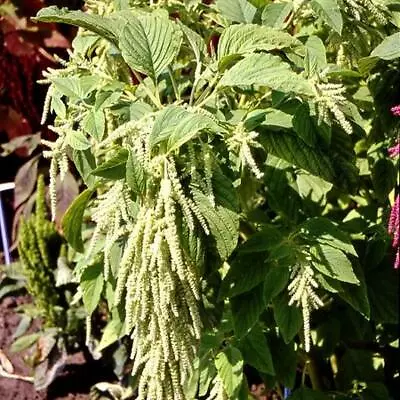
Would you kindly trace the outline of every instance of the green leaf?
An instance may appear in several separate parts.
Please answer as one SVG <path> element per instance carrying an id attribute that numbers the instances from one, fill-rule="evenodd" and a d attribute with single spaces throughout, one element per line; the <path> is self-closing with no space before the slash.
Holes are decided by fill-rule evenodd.
<path id="1" fill-rule="evenodd" d="M 97 141 L 100 142 L 104 136 L 106 123 L 104 113 L 102 109 L 97 110 L 91 109 L 83 120 L 83 129 L 92 137 Z"/>
<path id="2" fill-rule="evenodd" d="M 268 338 L 269 348 L 272 354 L 272 358 L 274 363 L 274 368 L 277 381 L 278 381 L 286 387 L 289 388 L 293 388 L 295 384 L 297 372 L 297 355 L 295 349 L 295 343 L 293 342 L 288 344 L 283 341 L 281 337 L 277 336 L 271 332 Z"/>
<path id="3" fill-rule="evenodd" d="M 310 115 L 310 110 L 307 103 L 303 103 L 297 108 L 295 113 L 293 117 L 293 127 L 298 136 L 305 142 L 308 146 L 313 147 L 316 145 L 318 133 L 312 117 Z"/>
<path id="4" fill-rule="evenodd" d="M 340 229 L 337 225 L 327 218 L 323 217 L 314 217 L 309 219 L 300 226 L 301 231 L 307 235 L 307 239 L 313 239 L 321 244 L 325 244 L 343 251 L 356 257 L 358 256 L 351 242 L 351 240 L 348 234 Z"/>
<path id="5" fill-rule="evenodd" d="M 37 340 L 41 337 L 41 333 L 35 333 L 27 335 L 18 338 L 18 339 L 13 342 L 10 348 L 10 352 L 14 353 L 22 351 L 30 347 L 37 342 Z"/>
<path id="6" fill-rule="evenodd" d="M 149 140 L 151 149 L 157 144 L 167 139 L 171 134 L 180 121 L 187 116 L 188 112 L 184 108 L 176 106 L 170 106 L 165 108 L 157 114 L 151 134 Z"/>
<path id="7" fill-rule="evenodd" d="M 392 60 L 400 57 L 400 32 L 397 32 L 387 37 L 371 52 L 371 57 L 378 57 L 385 60 Z"/>
<path id="8" fill-rule="evenodd" d="M 333 29 L 340 35 L 342 31 L 343 25 L 343 20 L 339 5 L 338 6 L 337 0 L 312 0 L 311 5 L 314 10 L 325 22 L 328 25 Z"/>
<path id="9" fill-rule="evenodd" d="M 288 399 L 289 400 L 328 400 L 331 398 L 326 395 L 320 391 L 316 391 L 308 388 L 306 387 L 302 387 L 302 388 L 295 390 Z"/>
<path id="10" fill-rule="evenodd" d="M 64 23 L 84 28 L 97 34 L 115 44 L 118 44 L 117 37 L 118 26 L 116 22 L 109 18 L 102 17 L 96 14 L 90 14 L 79 11 L 71 11 L 66 8 L 59 8 L 55 6 L 51 6 L 46 8 L 41 9 L 33 20 L 41 22 L 51 22 Z"/>
<path id="11" fill-rule="evenodd" d="M 73 161 L 75 166 L 83 180 L 85 184 L 89 187 L 93 187 L 95 181 L 95 177 L 91 175 L 92 171 L 96 168 L 96 162 L 94 157 L 90 149 L 89 149 L 83 151 L 73 150 Z"/>
<path id="12" fill-rule="evenodd" d="M 329 182 L 334 182 L 335 172 L 330 160 L 323 151 L 316 148 L 315 149 L 305 144 L 302 140 L 291 134 L 283 131 L 277 132 L 263 130 L 260 140 L 266 150 L 276 156 L 300 168 L 302 168 L 314 175 L 319 176 Z"/>
<path id="13" fill-rule="evenodd" d="M 234 22 L 245 23 L 252 23 L 257 10 L 253 5 L 246 0 L 216 0 L 216 6 L 220 13 L 226 18 Z"/>
<path id="14" fill-rule="evenodd" d="M 215 132 L 222 130 L 213 120 L 206 116 L 199 114 L 187 113 L 181 120 L 174 129 L 168 139 L 168 151 L 171 152 L 177 149 L 190 140 L 196 136 L 199 132 L 203 130 L 207 130 Z"/>
<path id="15" fill-rule="evenodd" d="M 306 47 L 306 53 L 304 61 L 306 73 L 310 77 L 321 71 L 327 67 L 326 50 L 323 41 L 319 37 L 315 36 L 309 36 L 305 45 Z"/>
<path id="16" fill-rule="evenodd" d="M 72 100 L 82 100 L 86 99 L 89 94 L 98 86 L 99 82 L 98 78 L 94 76 L 84 76 L 80 77 L 74 76 L 69 77 L 50 77 L 51 81 L 59 93 L 68 97 Z"/>
<path id="17" fill-rule="evenodd" d="M 103 265 L 100 263 L 98 263 L 87 267 L 81 276 L 80 285 L 82 292 L 82 297 L 85 309 L 90 316 L 94 311 L 99 303 L 104 284 L 103 271 Z"/>
<path id="18" fill-rule="evenodd" d="M 369 319 L 370 315 L 370 306 L 368 296 L 366 283 L 364 273 L 360 265 L 355 263 L 354 271 L 359 281 L 359 286 L 356 286 L 345 283 L 341 283 L 342 290 L 338 291 L 338 295 L 349 304 L 357 311 L 366 318 Z"/>
<path id="19" fill-rule="evenodd" d="M 229 179 L 225 177 L 222 173 L 214 170 L 214 184 L 215 208 L 211 203 L 208 197 L 194 187 L 192 188 L 193 198 L 200 211 L 208 222 L 210 231 L 215 241 L 217 250 L 222 260 L 227 259 L 236 247 L 239 233 L 239 217 L 237 213 L 238 205 L 237 195 Z"/>
<path id="20" fill-rule="evenodd" d="M 178 53 L 181 45 L 182 38 L 182 34 L 175 24 L 166 18 L 162 18 L 156 15 L 142 15 L 138 17 L 129 16 L 128 22 L 124 27 L 120 39 L 120 47 L 123 57 L 131 68 L 148 75 L 155 81 L 158 77 L 173 60 Z"/>
<path id="21" fill-rule="evenodd" d="M 90 148 L 91 147 L 91 143 L 83 132 L 74 130 L 72 130 L 67 133 L 66 138 L 66 142 L 72 149 L 77 150 L 85 150 Z"/>
<path id="22" fill-rule="evenodd" d="M 69 207 L 63 217 L 62 222 L 62 226 L 64 235 L 66 239 L 73 249 L 79 252 L 83 252 L 84 250 L 82 236 L 82 226 L 83 216 L 86 209 L 88 203 L 95 189 L 86 189 L 77 197 Z"/>
<path id="23" fill-rule="evenodd" d="M 224 30 L 218 44 L 218 57 L 221 61 L 224 57 L 232 55 L 253 53 L 257 51 L 268 51 L 276 49 L 281 49 L 301 45 L 299 41 L 288 33 L 262 26 L 250 24 L 237 24 L 231 26 Z"/>
<path id="24" fill-rule="evenodd" d="M 345 254 L 345 253 L 338 249 L 329 245 L 318 244 L 311 247 L 311 253 L 315 260 L 313 264 L 317 270 L 321 272 L 321 273 L 339 281 L 346 282 L 358 285 L 360 283 L 353 271 L 352 264 Z"/>
<path id="25" fill-rule="evenodd" d="M 275 90 L 287 93 L 291 92 L 311 96 L 313 95 L 313 89 L 311 83 L 300 75 L 292 71 L 288 63 L 283 62 L 280 57 L 269 54 L 251 54 L 234 65 L 232 68 L 225 72 L 218 86 L 241 86 L 256 85 L 265 86 Z"/>
<path id="26" fill-rule="evenodd" d="M 195 73 L 195 79 L 199 78 L 201 71 L 202 64 L 201 64 L 203 56 L 207 55 L 207 48 L 204 39 L 197 33 L 188 27 L 178 20 L 178 23 L 180 27 L 191 47 L 195 56 L 197 67 Z"/>
<path id="27" fill-rule="evenodd" d="M 237 337 L 240 338 L 246 335 L 251 328 L 257 323 L 261 314 L 265 309 L 263 290 L 263 284 L 260 284 L 251 290 L 230 299 L 233 320 L 234 330 Z"/>
<path id="28" fill-rule="evenodd" d="M 249 256 L 242 256 L 236 257 L 231 264 L 230 268 L 223 281 L 221 286 L 220 295 L 221 296 L 233 297 L 247 292 L 263 282 L 269 270 L 270 266 L 264 262 L 264 257 L 253 258 L 253 253 Z M 243 279 L 243 272 L 246 271 L 246 279 Z"/>
<path id="29" fill-rule="evenodd" d="M 275 375 L 275 371 L 274 368 L 271 354 L 268 342 L 261 328 L 257 324 L 251 331 L 250 333 L 240 340 L 239 348 L 243 356 L 244 362 L 252 366 L 261 372 L 271 375 Z"/>
<path id="30" fill-rule="evenodd" d="M 108 323 L 104 329 L 100 342 L 96 349 L 99 352 L 115 342 L 124 335 L 124 328 L 123 330 L 124 325 L 122 321 L 118 318 L 113 318 Z M 114 313 L 117 314 L 119 313 Z"/>
<path id="31" fill-rule="evenodd" d="M 134 192 L 141 195 L 144 191 L 146 183 L 145 176 L 145 171 L 140 161 L 135 154 L 133 150 L 130 148 L 128 149 L 129 153 L 128 158 L 126 162 L 126 181 L 128 185 Z"/>
<path id="32" fill-rule="evenodd" d="M 273 306 L 274 318 L 281 334 L 284 340 L 287 344 L 291 342 L 301 328 L 303 323 L 302 318 L 301 311 L 297 307 L 288 305 L 289 299 L 286 291 L 280 294 L 272 300 Z"/>
<path id="33" fill-rule="evenodd" d="M 219 376 L 223 384 L 225 391 L 229 398 L 236 398 L 238 392 L 241 386 L 243 378 L 243 360 L 242 356 L 240 352 L 236 347 L 231 346 L 226 348 L 217 355 L 215 361 L 215 365 Z"/>
<path id="34" fill-rule="evenodd" d="M 316 203 L 320 203 L 325 204 L 326 198 L 327 193 L 332 189 L 333 185 L 318 177 L 314 176 L 310 174 L 305 171 L 299 171 L 296 175 L 296 183 L 298 187 L 298 191 L 303 199 L 308 199 Z"/>
<path id="35" fill-rule="evenodd" d="M 129 154 L 128 149 L 120 148 L 113 157 L 99 165 L 99 166 L 92 171 L 92 175 L 99 176 L 107 179 L 114 180 L 123 179 L 126 174 L 126 165 L 128 158 Z"/>
<path id="36" fill-rule="evenodd" d="M 285 2 L 281 3 L 272 3 L 267 5 L 264 9 L 261 17 L 263 25 L 276 29 L 282 29 L 286 20 L 293 9 L 293 6 L 291 2 Z"/>
<path id="37" fill-rule="evenodd" d="M 266 306 L 280 293 L 285 289 L 288 283 L 289 279 L 289 269 L 287 268 L 274 267 L 270 269 L 265 277 L 264 286 L 264 302 Z"/>

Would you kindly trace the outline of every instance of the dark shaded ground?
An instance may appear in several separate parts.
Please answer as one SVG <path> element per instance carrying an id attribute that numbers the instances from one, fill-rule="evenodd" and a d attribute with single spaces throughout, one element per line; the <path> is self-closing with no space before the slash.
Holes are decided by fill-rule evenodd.
<path id="1" fill-rule="evenodd" d="M 89 398 L 88 394 L 91 386 L 98 382 L 105 381 L 112 381 L 114 378 L 112 372 L 103 366 L 100 361 L 86 361 L 82 351 L 68 357 L 67 364 L 55 380 L 50 386 L 47 391 L 36 392 L 32 384 L 20 380 L 4 378 L 0 378 L 0 400 L 86 400 Z M 7 297 L 0 302 L 0 348 L 6 355 L 14 366 L 14 373 L 23 376 L 29 376 L 32 372 L 28 366 L 24 363 L 23 359 L 24 351 L 20 354 L 13 354 L 9 352 L 9 347 L 12 341 L 12 336 L 19 323 L 20 317 L 15 311 L 16 306 L 30 302 L 28 296 L 20 296 L 18 297 Z M 32 331 L 38 328 L 38 324 L 33 323 L 30 329 Z"/>

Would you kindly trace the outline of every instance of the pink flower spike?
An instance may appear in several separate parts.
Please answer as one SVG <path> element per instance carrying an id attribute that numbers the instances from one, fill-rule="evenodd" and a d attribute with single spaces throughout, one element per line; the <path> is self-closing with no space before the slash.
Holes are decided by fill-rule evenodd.
<path id="1" fill-rule="evenodd" d="M 400 153 L 400 142 L 398 142 L 395 146 L 388 148 L 388 152 L 390 157 L 395 157 L 399 155 Z"/>
<path id="2" fill-rule="evenodd" d="M 400 247 L 397 248 L 395 263 L 394 262 L 394 267 L 395 269 L 399 269 L 400 265 Z"/>
<path id="3" fill-rule="evenodd" d="M 391 111 L 394 116 L 400 116 L 400 104 L 398 105 L 397 105 L 391 108 Z"/>

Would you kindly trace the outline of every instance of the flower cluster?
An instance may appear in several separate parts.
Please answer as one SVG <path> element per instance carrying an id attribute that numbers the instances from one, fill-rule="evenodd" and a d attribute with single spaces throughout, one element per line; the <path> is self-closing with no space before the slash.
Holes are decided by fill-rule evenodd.
<path id="1" fill-rule="evenodd" d="M 392 246 L 396 252 L 394 267 L 396 269 L 400 268 L 400 194 L 397 194 L 393 205 L 391 211 L 389 219 L 388 228 L 388 233 L 393 235 Z M 396 144 L 388 149 L 389 157 L 398 157 L 400 154 L 400 140 L 398 140 Z M 391 108 L 391 112 L 396 116 L 400 116 L 400 104 Z"/>
<path id="2" fill-rule="evenodd" d="M 291 282 L 288 287 L 289 294 L 290 298 L 289 305 L 295 304 L 301 307 L 303 315 L 304 335 L 304 343 L 306 352 L 309 352 L 311 343 L 310 314 L 312 310 L 323 306 L 323 302 L 314 291 L 318 288 L 318 284 L 314 278 L 314 272 L 310 265 L 296 265 L 291 272 Z"/>

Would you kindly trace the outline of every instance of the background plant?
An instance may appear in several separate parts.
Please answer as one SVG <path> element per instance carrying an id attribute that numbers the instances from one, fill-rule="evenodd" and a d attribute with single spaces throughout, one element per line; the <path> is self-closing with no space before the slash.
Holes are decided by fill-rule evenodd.
<path id="1" fill-rule="evenodd" d="M 86 1 L 86 13 L 52 7 L 38 13 L 38 21 L 66 22 L 81 28 L 73 44 L 73 52 L 61 69 L 44 74 L 49 87 L 44 114 L 55 114 L 53 129 L 58 140 L 42 142 L 50 149 L 43 154 L 50 159 L 50 194 L 53 216 L 56 208 L 56 175 L 66 176 L 71 158 L 87 187 L 64 215 L 63 226 L 68 243 L 77 251 L 75 273 L 89 318 L 103 298 L 111 316 L 97 350 L 101 350 L 126 335 L 131 338 L 132 380 L 140 399 L 247 398 L 248 391 L 242 365 L 253 365 L 270 386 L 297 388 L 291 398 L 366 398 L 395 396 L 398 379 L 397 295 L 398 291 L 386 227 L 391 196 L 396 182 L 396 162 L 386 154 L 398 131 L 398 123 L 390 114 L 390 107 L 398 103 L 399 63 L 398 2 L 316 0 L 311 2 L 220 1 L 208 6 L 200 2 Z M 93 340 L 88 329 L 88 345 Z"/>

